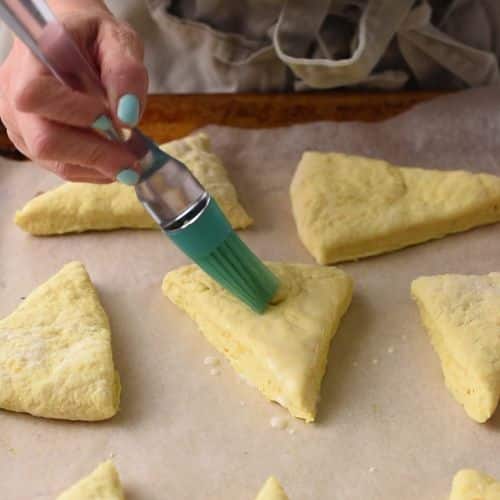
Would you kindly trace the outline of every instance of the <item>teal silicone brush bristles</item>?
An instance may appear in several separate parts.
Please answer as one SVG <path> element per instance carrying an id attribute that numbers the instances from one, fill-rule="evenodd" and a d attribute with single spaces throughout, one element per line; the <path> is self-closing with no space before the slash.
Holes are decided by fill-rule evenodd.
<path id="1" fill-rule="evenodd" d="M 210 197 L 207 204 L 198 217 L 187 226 L 180 229 L 165 231 L 175 244 L 190 257 L 208 274 L 222 286 L 239 298 L 257 313 L 263 313 L 279 286 L 279 281 L 271 272 L 245 244 L 234 231 L 215 201 Z"/>
<path id="2" fill-rule="evenodd" d="M 250 250 L 233 230 L 225 241 L 210 254 L 196 262 L 199 266 L 225 288 L 241 299 L 255 311 L 259 313 L 264 312 L 269 302 L 277 290 L 278 280 L 268 269 Z"/>

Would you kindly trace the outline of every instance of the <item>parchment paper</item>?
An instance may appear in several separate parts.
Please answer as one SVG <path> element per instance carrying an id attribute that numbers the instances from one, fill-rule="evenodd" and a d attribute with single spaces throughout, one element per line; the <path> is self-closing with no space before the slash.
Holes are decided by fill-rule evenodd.
<path id="1" fill-rule="evenodd" d="M 266 402 L 256 390 L 242 383 L 227 363 L 222 363 L 220 376 L 211 376 L 203 358 L 215 352 L 198 332 L 193 322 L 161 295 L 160 284 L 165 272 L 187 262 L 158 231 L 119 231 L 36 239 L 22 232 L 10 221 L 15 211 L 37 192 L 60 183 L 55 177 L 26 163 L 0 162 L 0 317 L 9 313 L 24 296 L 73 258 L 85 262 L 112 322 L 114 355 L 124 385 L 120 415 L 104 423 L 70 423 L 0 411 L 0 499 L 5 500 L 50 500 L 112 454 L 119 469 L 128 500 L 252 500 L 268 475 L 276 474 L 293 500 L 335 499 L 434 500 L 447 498 L 453 474 L 461 467 L 478 467 L 500 478 L 500 411 L 485 426 L 473 423 L 445 389 L 437 356 L 430 344 L 409 294 L 410 281 L 417 276 L 446 272 L 483 273 L 500 270 L 500 225 L 493 225 L 382 256 L 340 266 L 355 278 L 354 300 L 332 344 L 327 375 L 324 380 L 318 422 L 310 425 L 290 419 L 295 435 L 269 427 L 269 418 L 288 413 L 277 405 Z M 396 163 L 448 169 L 460 168 L 500 174 L 500 92 L 498 88 L 471 91 L 432 101 L 382 124 L 322 123 L 259 131 L 209 127 L 205 129 L 228 168 L 246 208 L 255 219 L 255 228 L 240 234 L 265 259 L 313 262 L 298 240 L 290 208 L 288 186 L 301 153 L 307 149 L 332 150 L 381 157 Z"/>

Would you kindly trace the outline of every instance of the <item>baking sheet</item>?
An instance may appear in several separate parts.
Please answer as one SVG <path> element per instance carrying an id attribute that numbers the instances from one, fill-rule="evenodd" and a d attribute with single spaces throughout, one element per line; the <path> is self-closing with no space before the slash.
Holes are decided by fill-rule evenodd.
<path id="1" fill-rule="evenodd" d="M 4 500 L 48 500 L 92 470 L 101 461 L 113 455 L 121 475 L 128 500 L 186 499 L 193 500 L 253 499 L 267 475 L 276 474 L 293 500 L 345 499 L 424 500 L 446 499 L 454 472 L 463 467 L 478 467 L 500 478 L 500 412 L 485 425 L 472 423 L 444 387 L 437 355 L 433 352 L 409 294 L 409 282 L 419 275 L 448 272 L 481 273 L 500 270 L 500 225 L 485 227 L 386 255 L 341 265 L 355 280 L 354 300 L 332 344 L 317 424 L 289 420 L 295 435 L 269 427 L 270 417 L 288 412 L 264 400 L 257 391 L 242 382 L 225 361 L 218 376 L 211 376 L 203 357 L 215 354 L 191 321 L 160 294 L 160 284 L 165 272 L 187 262 L 158 231 L 118 231 L 36 239 L 20 231 L 11 221 L 14 211 L 39 191 L 60 183 L 55 177 L 30 165 L 0 160 L 0 317 L 9 313 L 24 296 L 74 258 L 84 262 L 97 287 L 112 324 L 114 355 L 123 385 L 121 411 L 113 420 L 100 423 L 71 423 L 0 411 L 0 497 Z M 287 189 L 303 149 L 332 150 L 378 157 L 402 164 L 500 173 L 500 90 L 495 88 L 470 91 L 426 103 L 396 118 L 379 124 L 318 123 L 271 130 L 243 130 L 215 127 L 205 128 L 238 188 L 242 202 L 255 219 L 255 228 L 239 234 L 265 259 L 313 262 L 297 238 Z"/>

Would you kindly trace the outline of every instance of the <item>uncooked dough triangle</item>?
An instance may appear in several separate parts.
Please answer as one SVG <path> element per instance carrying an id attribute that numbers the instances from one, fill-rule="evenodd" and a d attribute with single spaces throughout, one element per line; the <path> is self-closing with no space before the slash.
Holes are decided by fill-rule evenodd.
<path id="1" fill-rule="evenodd" d="M 458 402 L 462 404 L 470 418 L 482 423 L 492 416 L 500 400 L 500 273 L 491 273 L 487 275 L 465 275 L 451 274 L 417 278 L 411 285 L 412 294 L 418 305 L 422 320 L 430 336 L 432 343 L 440 358 L 446 385 Z"/>
<path id="2" fill-rule="evenodd" d="M 56 500 L 124 500 L 124 496 L 118 473 L 112 461 L 108 460 L 100 465 L 90 474 L 59 495 Z"/>
<path id="3" fill-rule="evenodd" d="M 133 187 L 114 182 L 110 184 L 99 184 L 68 182 L 44 193 L 37 195 L 15 214 L 15 223 L 22 229 L 32 234 L 41 236 L 90 231 L 103 231 L 123 228 L 140 229 L 153 229 L 157 227 L 153 220 L 138 201 Z"/>
<path id="4" fill-rule="evenodd" d="M 67 183 L 31 199 L 15 216 L 15 223 L 26 231 L 36 235 L 49 235 L 97 230 L 110 230 L 124 228 L 148 229 L 157 227 L 138 200 L 133 187 L 117 183 L 102 185 L 83 183 Z M 253 222 L 239 202 L 235 188 L 231 182 L 223 165 L 218 157 L 212 153 L 208 135 L 200 133 L 194 136 L 181 139 L 164 144 L 162 149 L 186 164 L 200 182 L 216 200 L 227 217 L 234 229 L 242 229 L 247 227 Z"/>
<path id="5" fill-rule="evenodd" d="M 255 500 L 288 500 L 288 497 L 283 489 L 281 485 L 275 477 L 271 475 L 267 480 L 258 494 Z"/>
<path id="6" fill-rule="evenodd" d="M 195 321 L 207 340 L 228 357 L 234 368 L 269 399 L 277 402 L 289 409 L 292 415 L 310 421 L 314 421 L 321 383 L 326 367 L 330 343 L 342 317 L 350 303 L 352 292 L 352 282 L 349 276 L 340 269 L 298 264 L 268 263 L 269 267 L 280 279 L 282 286 L 274 302 L 263 315 L 256 314 L 217 284 L 196 266 L 192 265 L 175 270 L 167 274 L 163 282 L 163 291 L 173 302 L 188 313 Z"/>
<path id="7" fill-rule="evenodd" d="M 291 202 L 299 236 L 305 246 L 318 262 L 324 264 L 355 259 L 387 252 L 500 220 L 500 177 L 484 174 L 474 174 L 463 171 L 444 171 L 394 166 L 385 161 L 335 153 L 305 152 L 291 182 Z"/>
<path id="8" fill-rule="evenodd" d="M 0 321 L 0 408 L 50 418 L 93 421 L 110 418 L 117 412 L 119 405 L 120 385 L 118 376 L 113 363 L 109 322 L 84 266 L 78 262 L 71 262 L 63 267 L 59 272 L 35 290 L 8 316 Z"/>
<path id="9" fill-rule="evenodd" d="M 479 471 L 470 469 L 463 469 L 456 474 L 453 480 L 452 489 L 449 500 L 500 500 L 500 482 L 498 482 L 492 477 Z"/>

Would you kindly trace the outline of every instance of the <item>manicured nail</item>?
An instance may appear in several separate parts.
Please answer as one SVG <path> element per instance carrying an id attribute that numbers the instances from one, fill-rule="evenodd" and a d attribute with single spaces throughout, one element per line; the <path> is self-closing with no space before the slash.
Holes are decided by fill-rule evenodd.
<path id="1" fill-rule="evenodd" d="M 117 174 L 116 179 L 120 182 L 127 185 L 136 185 L 139 179 L 139 174 L 133 170 L 131 169 L 123 169 Z"/>
<path id="2" fill-rule="evenodd" d="M 114 127 L 110 119 L 105 115 L 101 115 L 92 123 L 92 128 L 105 132 L 110 130 Z"/>
<path id="3" fill-rule="evenodd" d="M 117 115 L 120 120 L 128 125 L 132 127 L 137 125 L 139 118 L 139 112 L 140 110 L 138 97 L 133 94 L 126 94 L 121 97 L 118 102 Z"/>

